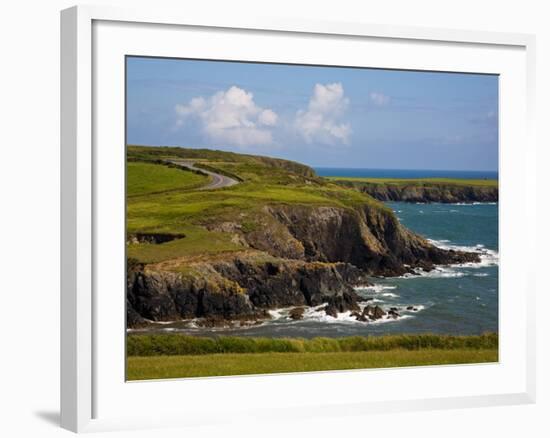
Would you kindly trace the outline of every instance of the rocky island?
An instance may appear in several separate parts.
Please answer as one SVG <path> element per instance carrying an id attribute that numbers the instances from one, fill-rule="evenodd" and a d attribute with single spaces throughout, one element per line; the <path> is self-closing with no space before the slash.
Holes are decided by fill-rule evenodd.
<path id="1" fill-rule="evenodd" d="M 402 226 L 392 211 L 368 194 L 317 177 L 311 168 L 291 161 L 218 151 L 176 148 L 128 147 L 127 248 L 127 327 L 141 327 L 155 322 L 197 319 L 203 324 L 221 324 L 242 321 L 252 322 L 269 318 L 268 309 L 296 306 L 323 306 L 328 316 L 351 310 L 358 320 L 367 322 L 397 311 L 367 305 L 362 312 L 359 303 L 364 300 L 354 291 L 354 286 L 367 284 L 370 276 L 397 276 L 422 270 L 429 271 L 435 266 L 479 261 L 479 254 L 439 248 Z M 239 184 L 211 189 L 212 174 L 224 175 Z"/>

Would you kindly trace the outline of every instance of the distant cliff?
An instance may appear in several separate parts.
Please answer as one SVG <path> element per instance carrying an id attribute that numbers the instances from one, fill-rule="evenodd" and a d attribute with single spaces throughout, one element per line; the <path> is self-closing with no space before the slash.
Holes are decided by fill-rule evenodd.
<path id="1" fill-rule="evenodd" d="M 480 185 L 456 184 L 434 183 L 427 182 L 423 183 L 384 183 L 343 180 L 338 180 L 334 181 L 340 185 L 356 189 L 371 196 L 380 201 L 394 201 L 428 203 L 435 202 L 446 203 L 498 202 L 498 185 Z"/>

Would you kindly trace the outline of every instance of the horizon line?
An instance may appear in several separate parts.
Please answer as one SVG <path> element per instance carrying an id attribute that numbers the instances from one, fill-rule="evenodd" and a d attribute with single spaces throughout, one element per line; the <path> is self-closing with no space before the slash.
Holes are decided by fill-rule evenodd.
<path id="1" fill-rule="evenodd" d="M 308 164 L 307 165 L 313 168 L 326 169 L 343 169 L 366 170 L 400 170 L 431 171 L 435 171 L 444 172 L 448 171 L 455 172 L 497 172 L 498 174 L 499 170 L 498 169 L 492 170 L 494 169 L 444 169 L 422 168 L 397 168 L 375 167 L 366 167 L 328 166 L 324 166 Z"/>

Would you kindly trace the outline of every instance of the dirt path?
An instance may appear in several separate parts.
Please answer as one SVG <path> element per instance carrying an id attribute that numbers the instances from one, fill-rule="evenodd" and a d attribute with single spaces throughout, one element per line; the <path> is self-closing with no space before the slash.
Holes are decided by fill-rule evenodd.
<path id="1" fill-rule="evenodd" d="M 185 167 L 189 169 L 194 170 L 212 177 L 212 181 L 206 185 L 200 188 L 199 190 L 205 190 L 218 189 L 235 185 L 240 182 L 230 177 L 213 172 L 200 168 L 194 167 L 194 162 L 190 161 L 170 161 L 170 162 L 179 166 Z"/>

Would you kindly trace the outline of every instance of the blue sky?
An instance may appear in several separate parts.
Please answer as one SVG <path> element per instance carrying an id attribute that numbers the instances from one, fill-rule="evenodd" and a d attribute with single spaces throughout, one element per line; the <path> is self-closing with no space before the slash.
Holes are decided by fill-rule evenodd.
<path id="1" fill-rule="evenodd" d="M 286 158 L 315 166 L 395 169 L 498 170 L 498 76 L 487 75 L 399 71 L 391 70 L 264 64 L 129 57 L 127 61 L 127 140 L 130 144 L 202 147 Z"/>

